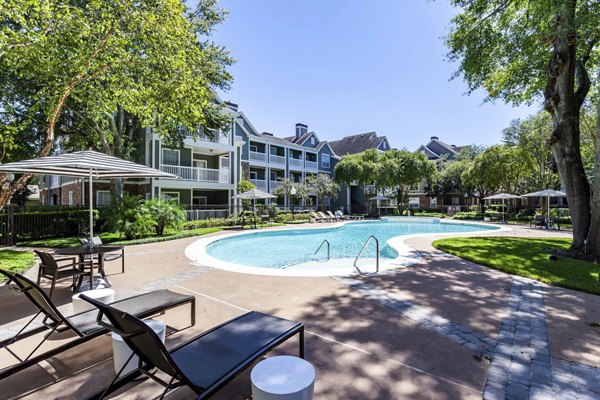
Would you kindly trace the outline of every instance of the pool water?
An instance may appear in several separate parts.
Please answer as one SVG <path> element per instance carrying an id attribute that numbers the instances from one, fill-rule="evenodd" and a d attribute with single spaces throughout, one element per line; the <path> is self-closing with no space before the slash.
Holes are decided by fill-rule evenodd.
<path id="1" fill-rule="evenodd" d="M 392 259 L 398 256 L 397 252 L 385 242 L 390 238 L 405 235 L 469 232 L 493 230 L 498 228 L 482 225 L 470 224 L 441 223 L 437 221 L 417 221 L 413 222 L 403 221 L 386 222 L 378 221 L 348 223 L 340 227 L 316 229 L 303 229 L 261 232 L 239 235 L 215 241 L 206 247 L 207 254 L 215 258 L 231 263 L 266 268 L 287 268 L 296 264 L 318 260 L 324 260 L 327 256 L 327 246 L 323 245 L 316 255 L 315 252 L 325 239 L 330 242 L 330 255 L 331 259 L 342 258 L 355 258 L 367 239 L 372 235 L 378 239 L 380 247 L 379 252 L 380 258 Z M 375 257 L 375 245 L 372 241 L 363 253 L 362 257 Z"/>

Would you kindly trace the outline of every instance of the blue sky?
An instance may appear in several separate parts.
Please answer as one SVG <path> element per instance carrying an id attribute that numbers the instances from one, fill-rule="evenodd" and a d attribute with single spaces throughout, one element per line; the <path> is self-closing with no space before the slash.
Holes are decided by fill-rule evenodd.
<path id="1" fill-rule="evenodd" d="M 235 78 L 231 90 L 221 94 L 221 98 L 237 103 L 259 131 L 271 132 L 279 136 L 293 135 L 295 122 L 306 123 L 321 139 L 332 140 L 349 135 L 373 131 L 387 136 L 393 147 L 414 150 L 436 135 L 443 141 L 455 145 L 478 144 L 491 145 L 499 142 L 502 129 L 508 126 L 512 119 L 525 117 L 537 110 L 537 106 L 516 108 L 500 103 L 484 103 L 485 94 L 481 92 L 466 96 L 466 86 L 460 78 L 449 81 L 456 66 L 445 61 L 446 50 L 443 39 L 455 10 L 444 1 L 408 0 L 221 0 L 221 6 L 230 11 L 227 20 L 218 27 L 213 39 L 228 49 L 237 62 L 229 69 Z"/>

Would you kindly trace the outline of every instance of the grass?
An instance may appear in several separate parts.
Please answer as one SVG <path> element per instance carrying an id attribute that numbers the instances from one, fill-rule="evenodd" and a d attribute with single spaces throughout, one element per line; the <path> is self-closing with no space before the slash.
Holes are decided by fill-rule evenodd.
<path id="1" fill-rule="evenodd" d="M 151 235 L 146 237 L 130 240 L 126 240 L 116 233 L 104 233 L 98 234 L 104 244 L 113 244 L 126 245 L 141 244 L 159 242 L 183 238 L 204 235 L 222 230 L 222 228 L 215 227 L 211 228 L 200 228 L 189 230 L 168 232 L 162 236 Z M 59 248 L 79 246 L 79 237 L 69 237 L 65 238 L 60 238 L 44 239 L 17 243 L 17 246 L 24 247 Z"/>
<path id="2" fill-rule="evenodd" d="M 453 238 L 434 241 L 433 246 L 438 249 L 476 263 L 516 275 L 530 278 L 553 285 L 595 294 L 600 294 L 600 286 L 598 282 L 598 272 L 600 265 L 591 262 L 558 256 L 555 261 L 549 259 L 550 254 L 544 250 L 554 248 L 568 248 L 572 240 L 555 238 L 549 239 L 511 238 L 499 237 L 485 237 L 483 238 Z"/>
<path id="3" fill-rule="evenodd" d="M 7 270 L 14 273 L 22 273 L 26 271 L 34 265 L 34 257 L 33 253 L 29 252 L 9 250 L 0 250 L 0 268 Z M 0 282 L 6 281 L 6 277 L 4 275 L 0 275 Z"/>

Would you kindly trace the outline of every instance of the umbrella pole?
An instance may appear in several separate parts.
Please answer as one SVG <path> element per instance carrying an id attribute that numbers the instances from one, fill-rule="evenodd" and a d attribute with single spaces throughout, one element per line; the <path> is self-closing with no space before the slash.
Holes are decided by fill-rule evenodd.
<path id="1" fill-rule="evenodd" d="M 90 168 L 89 173 L 89 180 L 88 184 L 89 198 L 89 224 L 90 222 L 89 229 L 90 235 L 89 242 L 90 246 L 93 242 L 93 203 L 92 182 L 92 171 Z"/>

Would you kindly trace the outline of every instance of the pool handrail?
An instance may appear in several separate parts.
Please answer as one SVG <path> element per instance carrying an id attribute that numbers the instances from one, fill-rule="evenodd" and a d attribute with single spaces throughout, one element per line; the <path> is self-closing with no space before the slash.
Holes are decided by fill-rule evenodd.
<path id="1" fill-rule="evenodd" d="M 359 252 L 354 261 L 353 265 L 356 270 L 362 275 L 364 275 L 365 274 L 361 271 L 357 265 L 357 263 L 359 259 L 366 247 L 370 242 L 372 239 L 375 240 L 376 246 L 376 273 L 379 273 L 379 241 L 375 236 L 371 235 L 366 241 Z"/>
<path id="2" fill-rule="evenodd" d="M 326 239 L 324 239 L 321 243 L 320 245 L 314 253 L 315 256 L 326 242 L 327 245 L 327 257 L 325 261 L 329 261 L 330 257 L 330 242 Z M 317 261 L 319 261 L 318 259 Z"/>

